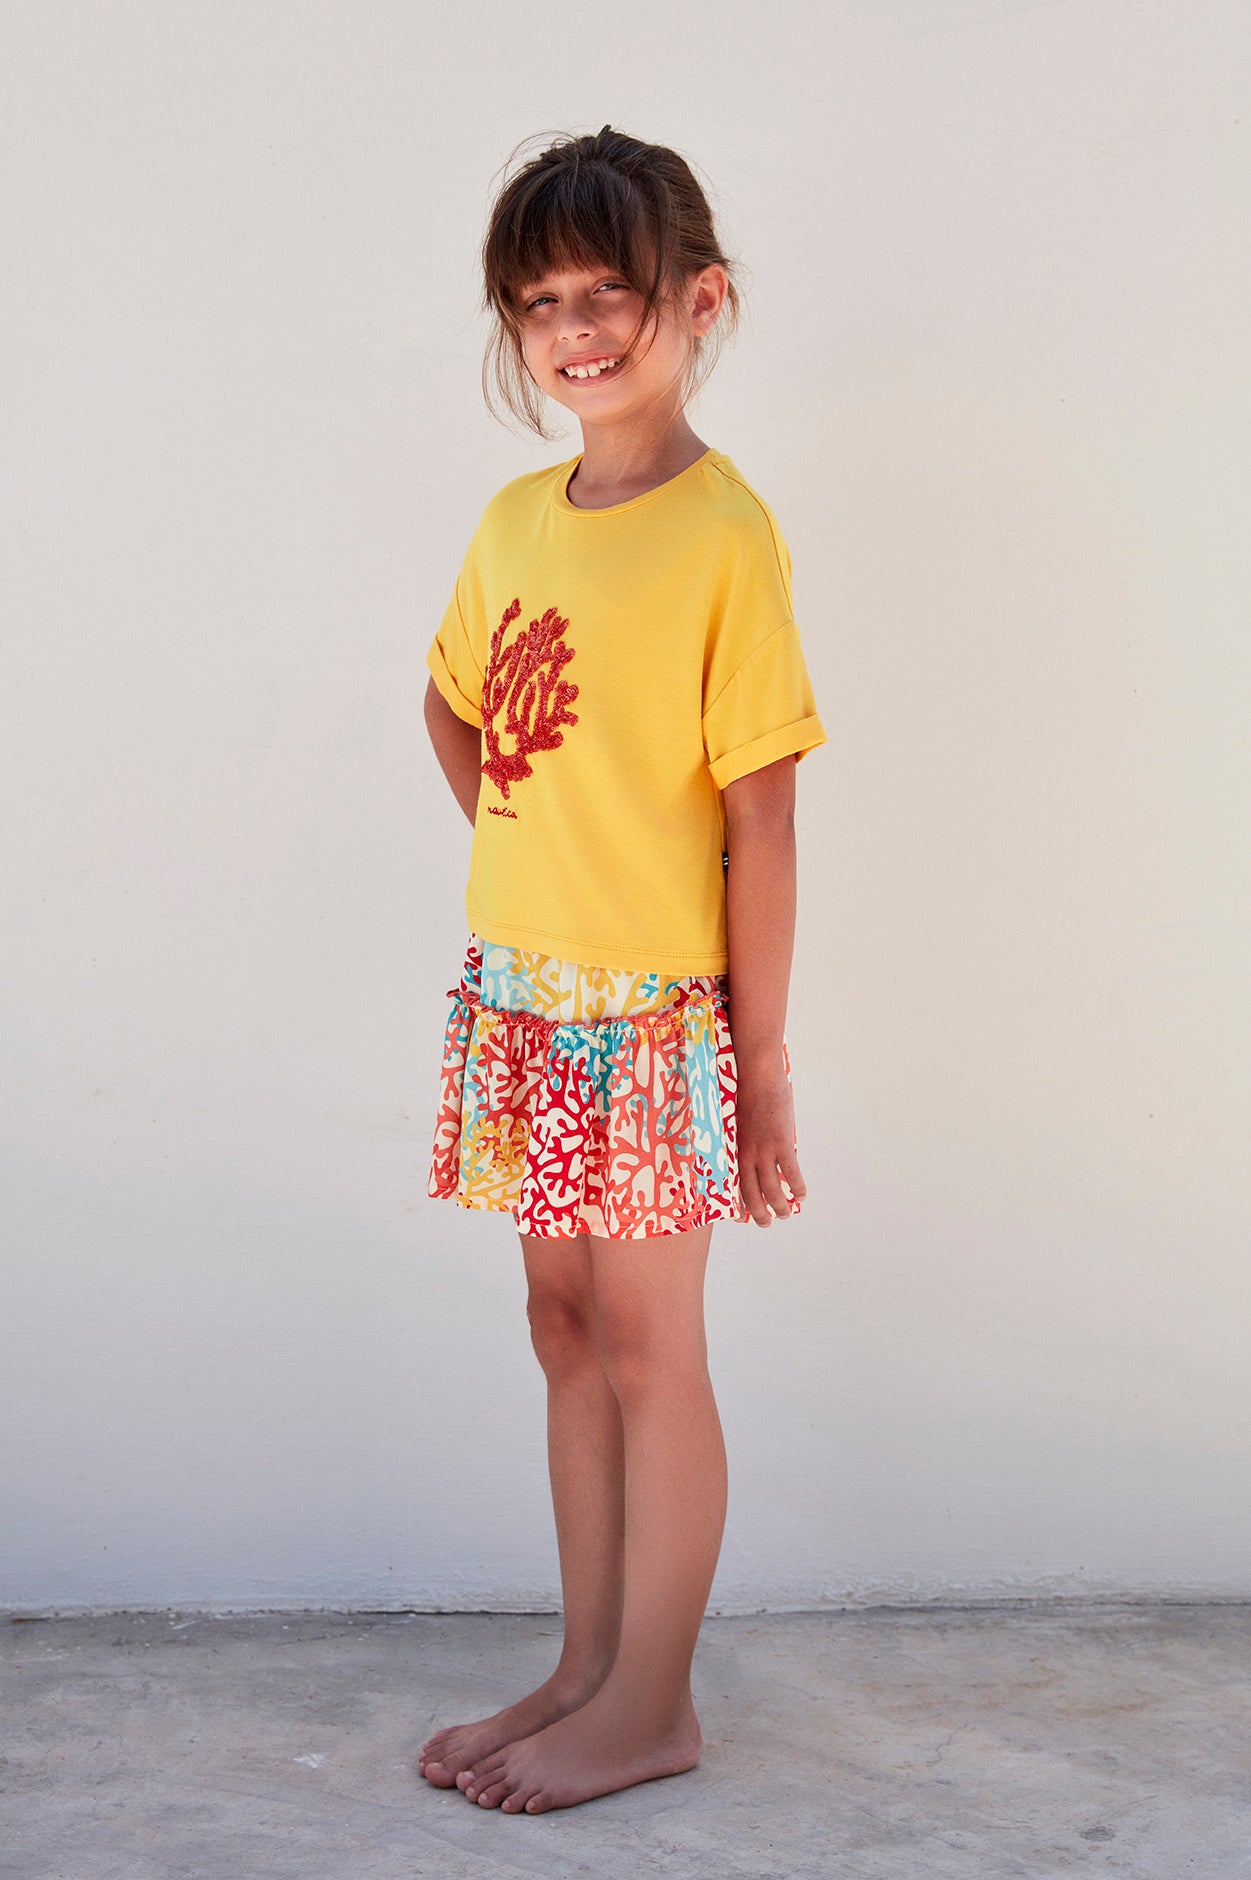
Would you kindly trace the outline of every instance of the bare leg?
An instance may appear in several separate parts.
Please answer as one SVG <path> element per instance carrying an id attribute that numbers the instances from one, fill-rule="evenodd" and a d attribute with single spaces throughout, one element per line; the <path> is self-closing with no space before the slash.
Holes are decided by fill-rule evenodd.
<path id="1" fill-rule="evenodd" d="M 595 1329 L 591 1255 L 587 1237 L 554 1241 L 521 1236 L 529 1285 L 528 1313 L 533 1344 L 548 1381 L 548 1454 L 562 1583 L 565 1637 L 559 1662 L 550 1679 L 516 1703 L 482 1721 L 438 1730 L 422 1748 L 417 1767 L 435 1786 L 451 1787 L 460 1771 L 509 1741 L 529 1734 L 585 1703 L 606 1677 L 618 1649 L 623 1595 L 624 1474 L 622 1419 L 618 1401 L 601 1361 Z"/>
<path id="2" fill-rule="evenodd" d="M 543 1812 L 694 1766 L 703 1742 L 691 1698 L 690 1668 L 720 1549 L 726 1510 L 726 1462 L 723 1436 L 708 1371 L 703 1312 L 703 1282 L 712 1228 L 708 1228 L 628 1243 L 591 1239 L 596 1317 L 604 1365 L 622 1411 L 625 1461 L 625 1590 L 619 1651 L 606 1681 L 579 1710 L 476 1760 L 457 1782 L 470 1799 L 511 1812 Z"/>

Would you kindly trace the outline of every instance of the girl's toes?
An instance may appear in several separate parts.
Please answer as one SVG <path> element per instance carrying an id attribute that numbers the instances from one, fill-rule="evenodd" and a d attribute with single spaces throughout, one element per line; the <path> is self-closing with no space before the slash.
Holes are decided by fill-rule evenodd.
<path id="1" fill-rule="evenodd" d="M 552 1806 L 550 1794 L 545 1791 L 539 1791 L 529 1797 L 525 1804 L 525 1812 L 539 1813 L 548 1811 Z"/>
<path id="2" fill-rule="evenodd" d="M 434 1786 L 441 1788 L 451 1788 L 455 1783 L 456 1778 L 444 1764 L 432 1758 L 419 1765 L 419 1769 L 424 1778 Z"/>
<path id="3" fill-rule="evenodd" d="M 510 1787 L 507 1778 L 496 1780 L 480 1790 L 476 1798 L 479 1805 L 486 1807 L 492 1807 L 499 1806 L 510 1793 Z"/>
<path id="4" fill-rule="evenodd" d="M 468 1793 L 470 1786 L 478 1791 L 501 1778 L 504 1773 L 505 1763 L 502 1752 L 497 1752 L 471 1765 L 463 1774 L 468 1780 L 462 1783 L 460 1775 L 457 1780 L 461 1787 Z"/>

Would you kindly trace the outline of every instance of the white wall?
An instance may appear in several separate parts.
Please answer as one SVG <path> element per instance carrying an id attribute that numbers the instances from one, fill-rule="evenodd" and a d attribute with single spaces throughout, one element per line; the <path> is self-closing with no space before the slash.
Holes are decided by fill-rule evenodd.
<path id="1" fill-rule="evenodd" d="M 716 1230 L 707 1288 L 711 1354 L 731 1456 L 731 1511 L 712 1609 L 1027 1594 L 1251 1595 L 1248 1189 L 1249 302 L 1248 14 L 1241 4 L 883 0 L 814 5 L 637 4 L 605 23 L 509 5 L 275 4 L 192 8 L 133 3 L 10 8 L 4 31 L 4 429 L 11 481 L 2 567 L 4 827 L 2 1601 L 35 1610 L 130 1604 L 551 1606 L 559 1587 L 545 1476 L 542 1379 L 528 1344 L 520 1254 L 510 1224 L 425 1198 L 445 994 L 460 964 L 468 837 L 423 738 L 424 655 L 482 502 L 506 478 L 577 451 L 506 434 L 480 406 L 476 252 L 496 172 L 519 137 L 613 123 L 691 154 L 713 182 L 726 236 L 750 264 L 752 320 L 692 417 L 772 502 L 794 552 L 797 609 L 830 742 L 800 769 L 801 911 L 790 1028 L 809 1205 L 796 1223 Z"/>

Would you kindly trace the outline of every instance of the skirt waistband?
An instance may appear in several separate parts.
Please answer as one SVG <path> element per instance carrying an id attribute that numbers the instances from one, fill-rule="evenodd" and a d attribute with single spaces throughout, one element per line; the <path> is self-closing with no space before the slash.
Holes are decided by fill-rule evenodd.
<path id="1" fill-rule="evenodd" d="M 718 989 L 681 995 L 673 1004 L 656 1011 L 586 1020 L 561 1019 L 519 1007 L 505 1008 L 485 1003 L 476 992 L 462 984 L 447 990 L 446 997 L 460 1005 L 472 1020 L 480 1015 L 522 1024 L 544 1038 L 559 1030 L 592 1033 L 612 1032 L 624 1028 L 635 1030 L 665 1030 L 683 1027 L 688 1018 L 706 1007 L 725 1015 L 728 1009 L 728 994 Z"/>

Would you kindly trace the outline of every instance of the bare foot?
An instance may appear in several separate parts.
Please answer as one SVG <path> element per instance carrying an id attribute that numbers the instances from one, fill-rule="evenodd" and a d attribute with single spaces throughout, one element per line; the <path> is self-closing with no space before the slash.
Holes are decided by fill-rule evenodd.
<path id="1" fill-rule="evenodd" d="M 418 1772 L 435 1786 L 447 1789 L 456 1785 L 458 1773 L 516 1739 L 526 1737 L 585 1705 L 604 1678 L 576 1684 L 551 1678 L 522 1699 L 487 1718 L 469 1724 L 445 1727 L 432 1735 L 421 1748 L 417 1761 Z"/>
<path id="2" fill-rule="evenodd" d="M 649 1780 L 683 1772 L 698 1763 L 703 1740 L 690 1698 L 679 1718 L 665 1729 L 640 1727 L 637 1706 L 617 1696 L 609 1682 L 576 1712 L 482 1757 L 463 1772 L 456 1782 L 470 1800 L 508 1812 L 536 1813 L 572 1805 Z"/>

